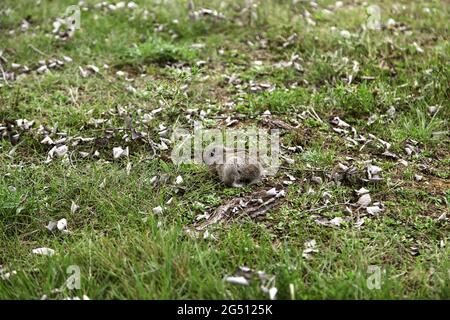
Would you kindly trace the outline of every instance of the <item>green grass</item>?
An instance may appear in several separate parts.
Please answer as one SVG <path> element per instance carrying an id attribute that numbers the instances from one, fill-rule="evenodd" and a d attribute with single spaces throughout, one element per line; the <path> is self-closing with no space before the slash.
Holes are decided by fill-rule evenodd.
<path id="1" fill-rule="evenodd" d="M 32 7 L 25 2 L 7 0 L 0 3 L 0 51 L 7 60 L 2 66 L 5 72 L 13 71 L 11 63 L 24 64 L 35 70 L 40 59 L 71 57 L 74 61 L 45 75 L 33 73 L 5 84 L 0 72 L 0 127 L 20 119 L 36 120 L 31 130 L 22 132 L 16 145 L 6 133 L 0 139 L 0 263 L 6 271 L 17 270 L 17 274 L 0 281 L 0 299 L 38 299 L 45 295 L 52 299 L 86 295 L 93 299 L 267 299 L 256 281 L 246 288 L 225 282 L 223 277 L 234 274 L 241 265 L 275 275 L 279 299 L 450 299 L 450 222 L 436 219 L 450 209 L 449 74 L 450 46 L 448 25 L 450 6 L 442 1 L 386 1 L 380 4 L 383 25 L 391 17 L 406 27 L 364 31 L 365 7 L 345 0 L 341 9 L 334 9 L 334 1 L 318 1 L 317 9 L 308 2 L 276 1 L 257 1 L 256 16 L 241 12 L 246 2 L 194 1 L 197 9 L 208 6 L 223 13 L 227 19 L 189 19 L 186 1 L 137 1 L 138 9 L 109 11 L 93 7 L 94 1 L 86 1 L 90 10 L 81 12 L 81 28 L 66 42 L 50 36 L 53 21 L 64 14 L 71 1 L 44 1 Z M 302 146 L 304 151 L 287 155 L 295 161 L 259 185 L 238 189 L 225 188 L 202 165 L 175 166 L 170 160 L 170 151 L 151 159 L 152 149 L 144 140 L 123 140 L 125 123 L 116 108 L 127 107 L 137 129 L 159 143 L 158 127 L 162 124 L 167 127 L 191 126 L 185 112 L 193 108 L 207 112 L 207 117 L 191 116 L 209 128 L 225 128 L 220 116 L 239 116 L 239 127 L 261 126 L 261 113 L 269 109 L 275 118 L 299 127 L 289 132 L 282 130 L 282 143 L 286 146 Z M 287 173 L 296 177 L 281 205 L 256 222 L 247 216 L 210 226 L 208 238 L 189 236 L 187 231 L 197 216 L 211 211 L 232 198 L 251 194 L 252 190 L 280 186 Z M 368 188 L 374 201 L 381 201 L 386 209 L 377 216 L 366 216 L 362 228 L 356 228 L 357 213 L 349 214 L 342 205 L 308 212 L 323 205 L 323 192 L 331 194 L 331 203 L 356 202 L 355 189 Z M 366 137 L 371 134 L 392 144 L 391 150 L 409 163 L 406 167 L 382 155 L 383 149 L 375 144 L 353 146 L 333 130 L 329 120 L 338 116 Z M 69 138 L 80 136 L 95 140 L 68 144 L 70 157 L 44 164 L 51 147 L 40 143 L 39 125 L 66 133 Z M 336 184 L 330 176 L 340 163 L 353 163 L 362 171 L 367 160 L 383 168 L 381 183 L 350 180 Z M 63 286 L 69 265 L 80 266 L 81 289 L 51 292 Z M 50 220 L 67 219 L 70 234 L 50 233 L 44 228 Z M 380 289 L 368 289 L 369 267 L 376 265 L 382 270 Z M 302 257 L 305 242 L 315 238 L 318 250 L 310 260 Z M 320 226 L 315 219 L 344 217 L 341 227 Z M 113 160 L 112 147 L 130 147 L 130 157 Z M 31 250 L 40 247 L 52 248 L 58 253 L 51 257 L 32 255 Z M 94 64 L 101 70 L 83 79 L 78 68 Z M 274 66 L 294 57 L 301 68 Z M 250 84 L 270 83 L 275 88 L 251 90 Z M 20 25 L 27 16 L 31 17 L 29 30 L 20 31 Z M 404 149 L 411 144 L 420 151 L 407 156 Z M 99 157 L 82 158 L 78 152 L 99 153 Z M 307 9 L 316 25 L 302 18 Z M 320 186 L 310 180 L 314 175 L 323 178 Z M 432 116 L 427 108 L 438 105 L 439 111 Z M 179 174 L 184 178 L 180 188 L 174 181 Z M 352 36 L 346 40 L 339 31 L 348 30 Z M 159 205 L 165 208 L 159 215 L 151 210 Z M 133 81 L 115 74 L 123 70 Z M 149 118 L 144 117 L 162 106 L 162 110 Z M 95 125 L 92 119 L 104 119 L 108 122 Z M 373 114 L 378 120 L 366 125 Z M 72 213 L 72 201 L 80 207 Z M 415 174 L 423 175 L 423 180 L 416 181 Z M 386 114 L 394 106 L 394 115 Z"/>

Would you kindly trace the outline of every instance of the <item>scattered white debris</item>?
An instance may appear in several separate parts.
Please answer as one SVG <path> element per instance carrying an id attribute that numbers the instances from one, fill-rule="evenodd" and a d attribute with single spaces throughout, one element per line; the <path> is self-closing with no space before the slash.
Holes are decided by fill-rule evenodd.
<path id="1" fill-rule="evenodd" d="M 244 272 L 246 273 L 253 272 L 253 269 L 250 268 L 246 266 L 239 266 L 239 269 Z"/>
<path id="2" fill-rule="evenodd" d="M 87 64 L 86 69 L 93 71 L 95 73 L 99 73 L 100 69 L 96 66 L 94 65 L 88 65 Z"/>
<path id="3" fill-rule="evenodd" d="M 179 185 L 183 183 L 183 179 L 180 175 L 176 177 L 176 179 L 175 183 L 178 185 Z"/>
<path id="4" fill-rule="evenodd" d="M 205 47 L 205 44 L 203 43 L 195 43 L 191 45 L 191 48 L 194 49 L 201 49 Z"/>
<path id="5" fill-rule="evenodd" d="M 225 276 L 225 281 L 234 284 L 248 286 L 249 284 L 249 282 L 245 277 L 241 276 L 227 276 L 226 278 Z"/>
<path id="6" fill-rule="evenodd" d="M 132 163 L 130 162 L 128 162 L 126 167 L 126 171 L 127 175 L 130 175 L 132 167 Z"/>
<path id="7" fill-rule="evenodd" d="M 339 169 L 343 172 L 347 172 L 349 169 L 349 167 L 348 166 L 341 163 L 338 163 L 338 165 Z"/>
<path id="8" fill-rule="evenodd" d="M 121 146 L 113 148 L 113 158 L 116 159 L 120 158 L 121 157 L 127 157 L 129 154 L 129 149 L 127 146 L 124 150 Z"/>
<path id="9" fill-rule="evenodd" d="M 54 153 L 55 155 L 56 153 L 56 156 L 60 157 L 64 156 L 67 152 L 68 151 L 68 147 L 66 145 L 62 145 L 60 146 L 55 148 Z"/>
<path id="10" fill-rule="evenodd" d="M 48 65 L 44 65 L 40 67 L 36 70 L 36 72 L 41 74 L 49 72 L 49 70 L 47 66 Z"/>
<path id="11" fill-rule="evenodd" d="M 285 190 L 283 190 L 277 191 L 276 188 L 273 188 L 271 189 L 267 191 L 266 190 L 266 195 L 271 196 L 275 196 L 277 198 L 286 196 L 285 195 Z"/>
<path id="12" fill-rule="evenodd" d="M 118 71 L 117 70 L 116 75 L 120 77 L 125 77 L 126 76 L 126 72 L 122 71 Z"/>
<path id="13" fill-rule="evenodd" d="M 355 190 L 355 191 L 359 197 L 360 196 L 362 195 L 370 192 L 369 190 L 363 187 L 358 190 Z"/>
<path id="14" fill-rule="evenodd" d="M 46 159 L 45 163 L 50 163 L 53 159 L 55 156 L 60 157 L 61 157 L 65 156 L 68 151 L 68 147 L 66 145 L 62 145 L 60 146 L 55 146 L 48 152 L 47 161 Z"/>
<path id="15" fill-rule="evenodd" d="M 379 181 L 383 179 L 378 175 L 380 174 L 382 170 L 380 167 L 373 165 L 368 165 L 367 170 L 368 179 L 371 181 Z"/>
<path id="16" fill-rule="evenodd" d="M 395 116 L 396 110 L 394 106 L 390 106 L 390 107 L 387 111 L 387 115 L 392 118 Z"/>
<path id="17" fill-rule="evenodd" d="M 342 120 L 338 117 L 334 117 L 331 121 L 331 123 L 339 127 L 342 127 L 347 128 L 352 127 L 349 124 Z"/>
<path id="18" fill-rule="evenodd" d="M 351 37 L 351 33 L 347 30 L 341 30 L 340 32 L 340 36 L 345 39 L 349 39 Z"/>
<path id="19" fill-rule="evenodd" d="M 311 254 L 313 253 L 317 253 L 318 251 L 318 249 L 316 247 L 316 242 L 314 239 L 304 243 L 305 250 L 304 248 L 302 255 L 302 256 L 307 259 L 311 259 Z"/>
<path id="20" fill-rule="evenodd" d="M 17 120 L 16 121 L 16 125 L 24 130 L 29 130 L 33 125 L 34 123 L 34 119 L 33 121 L 29 121 L 26 119 L 19 119 Z"/>
<path id="21" fill-rule="evenodd" d="M 329 204 L 330 202 L 330 200 L 332 197 L 331 193 L 327 191 L 325 191 L 324 193 L 323 191 L 322 197 L 325 205 Z"/>
<path id="22" fill-rule="evenodd" d="M 321 177 L 317 176 L 313 176 L 311 179 L 312 183 L 313 181 L 314 183 L 319 185 L 322 184 L 323 181 Z"/>
<path id="23" fill-rule="evenodd" d="M 375 114 L 374 114 L 370 116 L 367 122 L 367 125 L 371 125 L 371 124 L 375 123 L 378 118 L 379 117 Z"/>
<path id="24" fill-rule="evenodd" d="M 276 195 L 276 198 L 283 197 L 285 196 L 285 190 L 283 190 L 279 191 Z"/>
<path id="25" fill-rule="evenodd" d="M 71 203 L 71 211 L 72 215 L 74 213 L 80 208 L 79 205 L 77 205 L 73 200 Z"/>
<path id="26" fill-rule="evenodd" d="M 358 205 L 363 208 L 368 206 L 371 202 L 372 201 L 371 198 L 370 194 L 366 193 L 368 194 L 364 194 L 358 199 L 357 204 Z"/>
<path id="27" fill-rule="evenodd" d="M 48 248 L 43 247 L 41 248 L 37 248 L 32 250 L 32 253 L 35 254 L 40 255 L 44 255 L 51 256 L 55 254 L 55 250 Z"/>
<path id="28" fill-rule="evenodd" d="M 355 224 L 355 227 L 360 228 L 361 228 L 365 221 L 365 220 L 364 216 L 363 218 L 358 218 Z"/>
<path id="29" fill-rule="evenodd" d="M 152 209 L 153 213 L 157 214 L 161 214 L 163 212 L 163 208 L 160 206 L 158 206 Z"/>
<path id="30" fill-rule="evenodd" d="M 414 46 L 417 52 L 422 53 L 424 52 L 424 49 L 419 46 L 416 42 L 413 42 L 413 46 Z"/>
<path id="31" fill-rule="evenodd" d="M 49 222 L 46 227 L 47 230 L 51 232 L 57 227 L 57 222 L 55 221 L 49 221 Z"/>
<path id="32" fill-rule="evenodd" d="M 395 19 L 389 18 L 386 23 L 387 28 L 391 29 L 395 27 L 396 23 L 396 21 L 394 20 Z"/>
<path id="33" fill-rule="evenodd" d="M 164 151 L 169 149 L 167 145 L 164 141 L 160 141 L 162 142 L 158 145 L 158 148 L 159 150 Z"/>
<path id="34" fill-rule="evenodd" d="M 12 275 L 16 275 L 18 271 L 14 270 L 7 272 L 6 271 L 3 267 L 4 266 L 0 265 L 0 279 L 3 280 L 8 280 Z"/>
<path id="35" fill-rule="evenodd" d="M 46 135 L 48 136 L 44 136 L 46 137 L 42 140 L 41 141 L 40 143 L 42 144 L 46 144 L 50 145 L 54 144 L 53 140 L 49 137 L 51 136 Z"/>
<path id="36" fill-rule="evenodd" d="M 343 7 L 344 3 L 341 1 L 336 1 L 334 7 L 335 9 L 339 9 L 339 8 Z"/>
<path id="37" fill-rule="evenodd" d="M 439 109 L 439 107 L 437 106 L 429 106 L 428 109 L 429 114 L 432 115 L 436 114 Z"/>
<path id="38" fill-rule="evenodd" d="M 135 9 L 139 6 L 134 2 L 132 1 L 127 3 L 127 8 L 131 9 Z"/>
<path id="39" fill-rule="evenodd" d="M 73 297 L 67 297 L 62 300 L 91 300 L 90 299 L 87 295 L 83 295 L 82 298 L 83 299 L 79 299 L 81 298 L 77 296 Z"/>
<path id="40" fill-rule="evenodd" d="M 67 220 L 65 218 L 61 218 L 63 219 L 58 220 L 57 225 L 58 230 L 62 231 L 66 229 L 67 227 Z"/>
<path id="41" fill-rule="evenodd" d="M 263 286 L 261 286 L 261 290 L 265 293 L 269 295 L 269 299 L 271 300 L 275 300 L 276 298 L 277 292 L 278 294 L 278 289 L 276 287 L 272 287 L 269 289 Z"/>
<path id="42" fill-rule="evenodd" d="M 382 209 L 378 206 L 369 206 L 371 207 L 366 207 L 367 214 L 368 213 L 372 215 L 376 215 L 382 211 L 384 210 Z"/>
<path id="43" fill-rule="evenodd" d="M 330 224 L 334 225 L 338 227 L 339 227 L 342 222 L 344 221 L 343 218 L 339 217 L 337 217 L 333 218 L 331 221 L 330 219 Z"/>

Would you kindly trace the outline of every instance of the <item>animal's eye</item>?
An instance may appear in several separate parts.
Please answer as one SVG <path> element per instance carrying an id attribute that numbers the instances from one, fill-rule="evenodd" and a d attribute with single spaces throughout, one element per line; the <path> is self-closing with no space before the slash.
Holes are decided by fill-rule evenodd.
<path id="1" fill-rule="evenodd" d="M 212 153 L 211 151 L 210 156 L 213 157 L 214 155 L 213 151 Z"/>

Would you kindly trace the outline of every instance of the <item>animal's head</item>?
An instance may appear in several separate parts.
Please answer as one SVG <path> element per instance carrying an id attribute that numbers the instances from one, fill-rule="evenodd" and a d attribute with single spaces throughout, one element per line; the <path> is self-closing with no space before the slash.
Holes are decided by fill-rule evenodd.
<path id="1" fill-rule="evenodd" d="M 205 148 L 203 152 L 203 159 L 204 163 L 208 165 L 219 164 L 223 164 L 224 162 L 224 149 L 222 145 L 213 145 Z"/>

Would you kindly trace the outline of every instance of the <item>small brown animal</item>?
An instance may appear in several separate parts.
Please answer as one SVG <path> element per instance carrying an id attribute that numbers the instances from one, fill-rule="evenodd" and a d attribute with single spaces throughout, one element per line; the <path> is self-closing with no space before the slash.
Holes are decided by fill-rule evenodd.
<path id="1" fill-rule="evenodd" d="M 259 182 L 261 179 L 262 173 L 262 169 L 259 163 L 245 163 L 245 152 L 239 151 L 235 153 L 231 150 L 227 149 L 222 146 L 214 146 L 204 151 L 204 162 L 209 165 L 211 171 L 219 177 L 219 178 L 225 185 L 233 187 L 241 187 Z M 226 158 L 226 153 L 233 152 L 229 159 Z M 224 154 L 225 158 L 226 162 L 224 160 Z"/>

